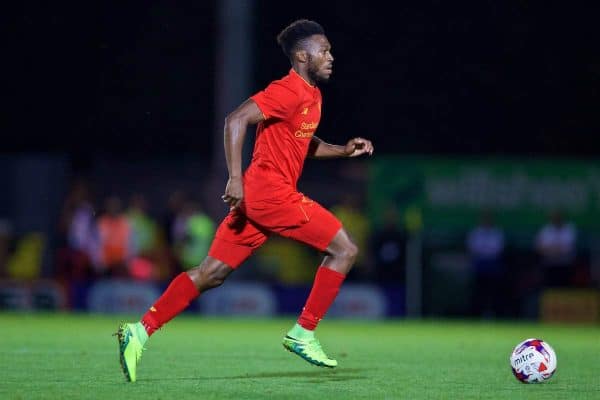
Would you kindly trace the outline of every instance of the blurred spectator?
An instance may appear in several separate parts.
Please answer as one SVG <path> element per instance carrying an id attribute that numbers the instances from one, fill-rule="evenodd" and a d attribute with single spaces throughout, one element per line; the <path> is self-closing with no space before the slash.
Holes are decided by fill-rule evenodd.
<path id="1" fill-rule="evenodd" d="M 141 194 L 137 193 L 131 197 L 129 207 L 126 214 L 132 231 L 132 239 L 131 250 L 134 255 L 142 255 L 149 254 L 156 245 L 158 238 L 158 227 L 156 222 L 151 218 L 147 212 L 147 205 L 146 198 Z"/>
<path id="2" fill-rule="evenodd" d="M 127 270 L 126 265 L 133 253 L 133 243 L 132 230 L 129 222 L 126 216 L 123 212 L 121 199 L 117 196 L 110 196 L 105 201 L 105 213 L 98 220 L 98 226 L 100 250 L 100 266 L 106 274 L 111 275 L 122 276 L 127 274 Z"/>
<path id="3" fill-rule="evenodd" d="M 562 212 L 557 210 L 552 213 L 549 218 L 549 222 L 540 229 L 535 239 L 535 247 L 540 257 L 543 280 L 544 287 L 562 287 L 569 286 L 571 282 L 576 254 L 576 242 L 577 236 L 574 224 L 565 222 Z"/>
<path id="4" fill-rule="evenodd" d="M 85 253 L 93 260 L 97 260 L 98 252 L 98 235 L 95 217 L 95 212 L 93 207 L 90 203 L 82 202 L 73 211 L 68 229 L 68 237 L 67 235 L 68 244 L 71 249 L 78 250 Z"/>
<path id="5" fill-rule="evenodd" d="M 504 276 L 503 255 L 505 244 L 503 231 L 495 225 L 491 211 L 486 211 L 481 214 L 479 223 L 469 233 L 467 237 L 467 247 L 473 271 L 474 280 L 473 297 L 471 303 L 474 315 L 485 317 L 495 317 L 501 312 L 504 286 Z"/>
<path id="6" fill-rule="evenodd" d="M 76 180 L 66 197 L 59 223 L 59 232 L 62 238 L 62 244 L 57 251 L 57 272 L 59 277 L 64 279 L 87 280 L 93 278 L 94 274 L 93 266 L 99 265 L 99 241 L 94 208 L 87 183 L 83 180 Z"/>
<path id="7" fill-rule="evenodd" d="M 138 193 L 131 196 L 129 207 L 126 214 L 131 230 L 131 247 L 130 245 L 131 257 L 127 264 L 129 276 L 135 279 L 144 280 L 157 280 L 170 278 L 171 273 L 170 262 L 170 258 L 168 252 L 168 247 L 156 221 L 150 216 L 147 210 L 147 201 L 143 194 Z"/>
<path id="8" fill-rule="evenodd" d="M 183 207 L 180 213 L 175 220 L 173 232 L 173 237 L 175 241 L 175 248 L 183 269 L 188 269 L 197 266 L 207 256 L 215 231 L 215 223 L 201 208 L 198 202 L 191 201 L 187 201 Z"/>
<path id="9" fill-rule="evenodd" d="M 375 231 L 371 239 L 370 249 L 374 264 L 374 268 L 377 281 L 384 283 L 405 283 L 406 233 L 400 228 L 400 222 L 397 210 L 394 206 L 390 206 L 385 212 L 383 226 L 379 229 Z"/>
<path id="10" fill-rule="evenodd" d="M 180 215 L 184 206 L 188 200 L 186 195 L 183 191 L 177 190 L 171 193 L 167 201 L 167 209 L 163 217 L 162 223 L 164 232 L 166 233 L 166 238 L 167 242 L 170 246 L 174 245 L 178 227 L 176 225 L 177 216 Z"/>
<path id="11" fill-rule="evenodd" d="M 355 263 L 349 274 L 347 275 L 347 279 L 351 280 L 358 279 L 368 279 L 371 275 L 367 261 L 368 256 L 367 252 L 368 244 L 368 239 L 370 235 L 370 222 L 360 206 L 358 197 L 351 193 L 346 193 L 339 204 L 335 205 L 331 208 L 331 212 L 343 223 L 344 227 L 356 244 L 359 250 Z"/>

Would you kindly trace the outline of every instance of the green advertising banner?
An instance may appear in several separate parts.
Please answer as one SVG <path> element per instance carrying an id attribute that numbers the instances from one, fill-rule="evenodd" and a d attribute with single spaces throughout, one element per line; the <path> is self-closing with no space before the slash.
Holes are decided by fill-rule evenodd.
<path id="1" fill-rule="evenodd" d="M 539 228 L 545 222 L 550 212 L 560 209 L 567 219 L 583 230 L 600 230 L 600 162 L 592 161 L 541 159 L 481 159 L 457 158 L 383 157 L 377 157 L 370 168 L 369 213 L 376 226 L 381 226 L 391 209 L 399 212 L 408 229 L 426 229 L 465 230 L 475 225 L 482 210 L 493 211 L 497 223 L 507 230 L 530 230 Z"/>

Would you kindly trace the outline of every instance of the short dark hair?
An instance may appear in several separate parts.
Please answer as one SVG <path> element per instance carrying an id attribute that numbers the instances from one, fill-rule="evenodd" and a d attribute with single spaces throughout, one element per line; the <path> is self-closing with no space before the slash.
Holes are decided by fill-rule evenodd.
<path id="1" fill-rule="evenodd" d="M 293 22 L 281 31 L 277 36 L 277 42 L 281 47 L 285 55 L 291 58 L 292 53 L 298 46 L 299 42 L 313 35 L 318 35 L 316 34 L 324 35 L 324 28 L 319 24 L 317 22 L 305 19 L 301 19 Z"/>

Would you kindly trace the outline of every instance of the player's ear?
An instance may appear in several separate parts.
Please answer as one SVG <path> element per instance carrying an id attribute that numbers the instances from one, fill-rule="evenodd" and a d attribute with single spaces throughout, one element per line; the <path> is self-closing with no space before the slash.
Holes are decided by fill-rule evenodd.
<path id="1" fill-rule="evenodd" d="M 297 60 L 302 63 L 304 63 L 308 62 L 308 54 L 306 50 L 304 49 L 299 49 L 295 51 L 294 55 L 296 59 Z"/>

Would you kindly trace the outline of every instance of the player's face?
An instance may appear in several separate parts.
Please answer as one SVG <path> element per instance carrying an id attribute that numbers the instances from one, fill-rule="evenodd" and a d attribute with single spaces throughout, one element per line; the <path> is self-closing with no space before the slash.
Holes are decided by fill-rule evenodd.
<path id="1" fill-rule="evenodd" d="M 306 49 L 308 57 L 308 71 L 310 78 L 316 82 L 324 82 L 328 81 L 332 73 L 332 64 L 334 59 L 331 53 L 331 46 L 327 38 L 323 35 L 312 35 L 306 43 Z"/>

